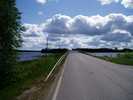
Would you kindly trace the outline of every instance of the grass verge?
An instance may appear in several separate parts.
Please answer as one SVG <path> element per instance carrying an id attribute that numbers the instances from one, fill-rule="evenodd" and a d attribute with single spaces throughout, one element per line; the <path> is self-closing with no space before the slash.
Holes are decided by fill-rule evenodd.
<path id="1" fill-rule="evenodd" d="M 60 57 L 64 54 L 62 53 L 58 53 L 54 54 L 50 54 L 46 57 L 47 56 L 42 56 L 42 57 L 36 60 L 20 62 L 16 65 L 14 69 L 15 75 L 16 76 L 14 80 L 10 85 L 5 88 L 1 90 L 0 91 L 0 100 L 15 100 L 16 98 L 16 96 L 20 95 L 22 92 L 26 90 L 31 88 L 34 84 L 36 84 L 38 79 L 40 78 L 41 80 L 43 76 L 43 80 L 51 70 Z"/>
<path id="2" fill-rule="evenodd" d="M 108 56 L 101 57 L 97 57 L 111 62 L 118 64 L 129 65 L 133 65 L 133 52 L 128 52 L 126 53 L 120 54 L 119 53 L 117 57 L 106 57 Z"/>

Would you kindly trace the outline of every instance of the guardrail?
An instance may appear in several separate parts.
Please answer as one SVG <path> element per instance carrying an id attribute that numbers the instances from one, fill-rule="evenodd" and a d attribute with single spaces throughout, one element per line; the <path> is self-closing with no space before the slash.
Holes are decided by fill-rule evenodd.
<path id="1" fill-rule="evenodd" d="M 47 76 L 44 81 L 46 82 L 50 77 L 53 72 L 56 68 L 62 61 L 68 53 L 67 51 L 65 54 L 60 57 L 60 58 L 54 66 Z"/>

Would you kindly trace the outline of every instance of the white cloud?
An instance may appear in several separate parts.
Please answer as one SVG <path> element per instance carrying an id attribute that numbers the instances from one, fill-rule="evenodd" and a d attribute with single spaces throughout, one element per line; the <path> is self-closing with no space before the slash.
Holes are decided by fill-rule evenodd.
<path id="1" fill-rule="evenodd" d="M 41 10 L 40 12 L 39 10 L 38 15 L 42 16 L 44 14 Z"/>
<path id="2" fill-rule="evenodd" d="M 133 8 L 133 0 L 98 0 L 101 4 L 102 5 L 107 5 L 113 3 L 120 3 L 126 8 Z"/>
<path id="3" fill-rule="evenodd" d="M 66 25 L 69 23 L 67 22 L 71 20 L 71 17 L 59 14 L 54 15 L 52 18 L 51 18 L 47 20 L 45 20 L 47 21 L 42 24 L 43 28 L 44 26 L 44 31 L 50 33 L 68 33 L 69 31 L 68 27 L 70 26 Z"/>
<path id="4" fill-rule="evenodd" d="M 115 29 L 117 30 L 114 30 L 111 32 L 107 34 L 103 35 L 102 40 L 106 41 L 110 41 L 118 43 L 123 42 L 127 43 L 125 42 L 131 42 L 132 38 L 133 40 L 131 33 L 127 31 L 123 30 Z"/>
<path id="5" fill-rule="evenodd" d="M 56 3 L 60 0 L 36 0 L 36 2 L 43 5 L 49 2 L 56 2 Z"/>
<path id="6" fill-rule="evenodd" d="M 40 25 L 34 24 L 24 24 L 24 25 L 26 29 L 26 31 L 22 33 L 21 37 L 22 36 L 23 43 L 22 44 L 22 48 L 27 49 L 32 49 L 30 50 L 35 49 L 40 49 L 45 47 L 46 39 L 46 35 L 47 34 L 43 33 L 43 29 Z"/>
<path id="7" fill-rule="evenodd" d="M 27 29 L 22 35 L 24 41 L 23 46 L 23 47 L 28 48 L 28 47 L 33 48 L 44 48 L 46 43 L 46 35 L 49 34 L 49 41 L 50 47 L 65 47 L 69 48 L 76 47 L 109 47 L 118 46 L 120 47 L 127 43 L 130 44 L 127 46 L 133 46 L 131 45 L 133 42 L 133 15 L 129 16 L 128 16 L 121 14 L 111 14 L 104 16 L 97 15 L 95 16 L 88 16 L 78 15 L 74 17 L 67 16 L 65 15 L 57 14 L 50 18 L 46 20 L 46 21 L 39 25 L 35 24 L 24 24 L 24 25 Z"/>
<path id="8" fill-rule="evenodd" d="M 101 5 L 105 5 L 113 3 L 116 3 L 120 1 L 118 0 L 97 0 L 100 1 Z"/>
<path id="9" fill-rule="evenodd" d="M 98 15 L 94 16 L 86 16 L 80 15 L 73 17 L 74 18 L 65 15 L 57 14 L 58 15 L 54 15 L 52 18 L 48 19 L 44 24 L 43 22 L 44 31 L 49 33 L 66 34 L 80 34 L 95 35 L 99 35 L 107 33 L 113 30 L 118 29 L 129 30 L 127 31 L 132 32 L 133 30 L 132 28 L 133 24 L 133 16 L 126 16 L 122 14 L 110 14 L 106 16 L 102 16 Z"/>
<path id="10" fill-rule="evenodd" d="M 124 5 L 125 8 L 133 8 L 133 0 L 122 0 L 121 4 Z"/>
<path id="11" fill-rule="evenodd" d="M 44 35 L 43 32 L 43 30 L 39 25 L 35 24 L 24 24 L 24 25 L 26 29 L 25 33 L 24 31 L 22 35 L 22 36 L 27 37 L 38 37 Z"/>
<path id="12" fill-rule="evenodd" d="M 48 0 L 36 0 L 37 2 L 44 5 L 45 4 L 46 4 Z"/>

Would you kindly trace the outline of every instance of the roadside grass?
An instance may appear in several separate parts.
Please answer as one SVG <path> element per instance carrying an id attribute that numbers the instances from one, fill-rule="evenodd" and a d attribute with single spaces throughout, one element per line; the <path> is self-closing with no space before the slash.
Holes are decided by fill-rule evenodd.
<path id="1" fill-rule="evenodd" d="M 101 57 L 97 57 L 108 61 L 110 61 L 117 64 L 129 65 L 133 65 L 133 52 L 127 52 L 125 53 L 116 55 L 118 56 L 116 57 L 106 57 L 108 56 Z"/>
<path id="2" fill-rule="evenodd" d="M 7 87 L 1 90 L 0 91 L 0 100 L 15 100 L 15 97 L 21 94 L 23 91 L 32 87 L 32 85 L 34 85 L 36 81 L 37 80 L 42 77 L 45 78 L 49 72 L 50 72 L 54 65 L 63 54 L 64 53 L 58 53 L 54 54 L 50 54 L 46 57 L 47 56 L 43 56 L 36 60 L 20 62 L 17 63 L 14 69 L 15 77 L 16 75 L 15 79 L 13 79 L 12 83 Z"/>

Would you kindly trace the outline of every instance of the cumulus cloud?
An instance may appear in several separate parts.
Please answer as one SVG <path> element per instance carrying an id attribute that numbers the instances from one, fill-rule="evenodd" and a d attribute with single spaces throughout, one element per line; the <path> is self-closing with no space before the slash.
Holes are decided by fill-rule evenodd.
<path id="1" fill-rule="evenodd" d="M 112 31 L 112 32 L 105 35 L 102 35 L 104 36 L 100 39 L 107 41 L 120 42 L 131 42 L 132 38 L 133 39 L 130 33 L 130 32 L 123 30 L 116 30 Z"/>
<path id="2" fill-rule="evenodd" d="M 22 36 L 27 37 L 36 37 L 43 36 L 44 35 L 42 31 L 44 30 L 38 25 L 36 24 L 25 24 L 23 25 L 26 29 L 25 33 L 24 31 L 22 35 Z"/>
<path id="3" fill-rule="evenodd" d="M 78 15 L 74 17 L 67 16 L 65 15 L 57 14 L 50 18 L 46 20 L 46 21 L 39 25 L 35 24 L 24 24 L 27 30 L 22 34 L 24 42 L 23 44 L 27 47 L 30 45 L 29 47 L 36 47 L 40 48 L 40 47 L 44 48 L 45 47 L 47 34 L 48 34 L 49 42 L 50 47 L 65 47 L 69 48 L 76 47 L 108 47 L 106 46 L 111 47 L 115 44 L 116 46 L 116 42 L 119 46 L 123 46 L 121 45 L 128 43 L 130 44 L 133 43 L 133 15 L 129 16 L 128 16 L 121 14 L 111 14 L 104 16 L 97 15 L 95 16 L 88 16 Z"/>
<path id="4" fill-rule="evenodd" d="M 41 25 L 34 24 L 26 24 L 22 25 L 26 28 L 26 31 L 22 33 L 21 37 L 22 36 L 23 43 L 22 44 L 22 48 L 27 49 L 34 49 L 32 48 L 36 49 L 40 49 L 45 47 L 46 39 L 46 35 L 48 35 L 43 33 L 43 28 L 39 26 Z"/>
<path id="5" fill-rule="evenodd" d="M 114 2 L 116 3 L 120 1 L 118 0 L 97 0 L 100 1 L 101 4 L 104 5 L 110 4 Z"/>
<path id="6" fill-rule="evenodd" d="M 60 0 L 36 0 L 36 2 L 43 5 L 49 2 L 58 2 Z"/>
<path id="7" fill-rule="evenodd" d="M 39 10 L 38 15 L 42 16 L 44 14 L 41 10 L 40 12 Z"/>
<path id="8" fill-rule="evenodd" d="M 121 4 L 124 5 L 125 8 L 133 8 L 133 0 L 122 0 Z"/>
<path id="9" fill-rule="evenodd" d="M 51 18 L 47 20 L 46 21 L 46 22 L 42 24 L 42 27 L 44 27 L 44 31 L 50 33 L 59 33 L 57 34 L 62 33 L 63 34 L 64 33 L 68 33 L 69 29 L 68 28 L 68 24 L 67 26 L 69 20 L 70 22 L 71 18 L 68 16 L 63 15 L 59 14 L 54 15 L 52 18 Z"/>
<path id="10" fill-rule="evenodd" d="M 48 0 L 36 0 L 37 2 L 38 3 L 43 4 L 43 5 L 47 3 Z"/>
<path id="11" fill-rule="evenodd" d="M 133 0 L 98 0 L 101 4 L 102 5 L 107 5 L 113 3 L 120 3 L 126 8 L 133 8 Z"/>
<path id="12" fill-rule="evenodd" d="M 107 33 L 112 31 L 113 30 L 117 29 L 121 29 L 129 31 L 131 34 L 133 31 L 132 27 L 133 25 L 133 16 L 126 16 L 122 14 L 110 14 L 106 16 L 102 16 L 98 15 L 94 16 L 86 16 L 80 15 L 73 17 L 74 18 L 64 15 L 58 14 L 49 19 L 43 24 L 42 24 L 44 28 L 44 32 L 52 33 L 65 34 L 78 34 L 95 35 L 99 35 Z"/>

